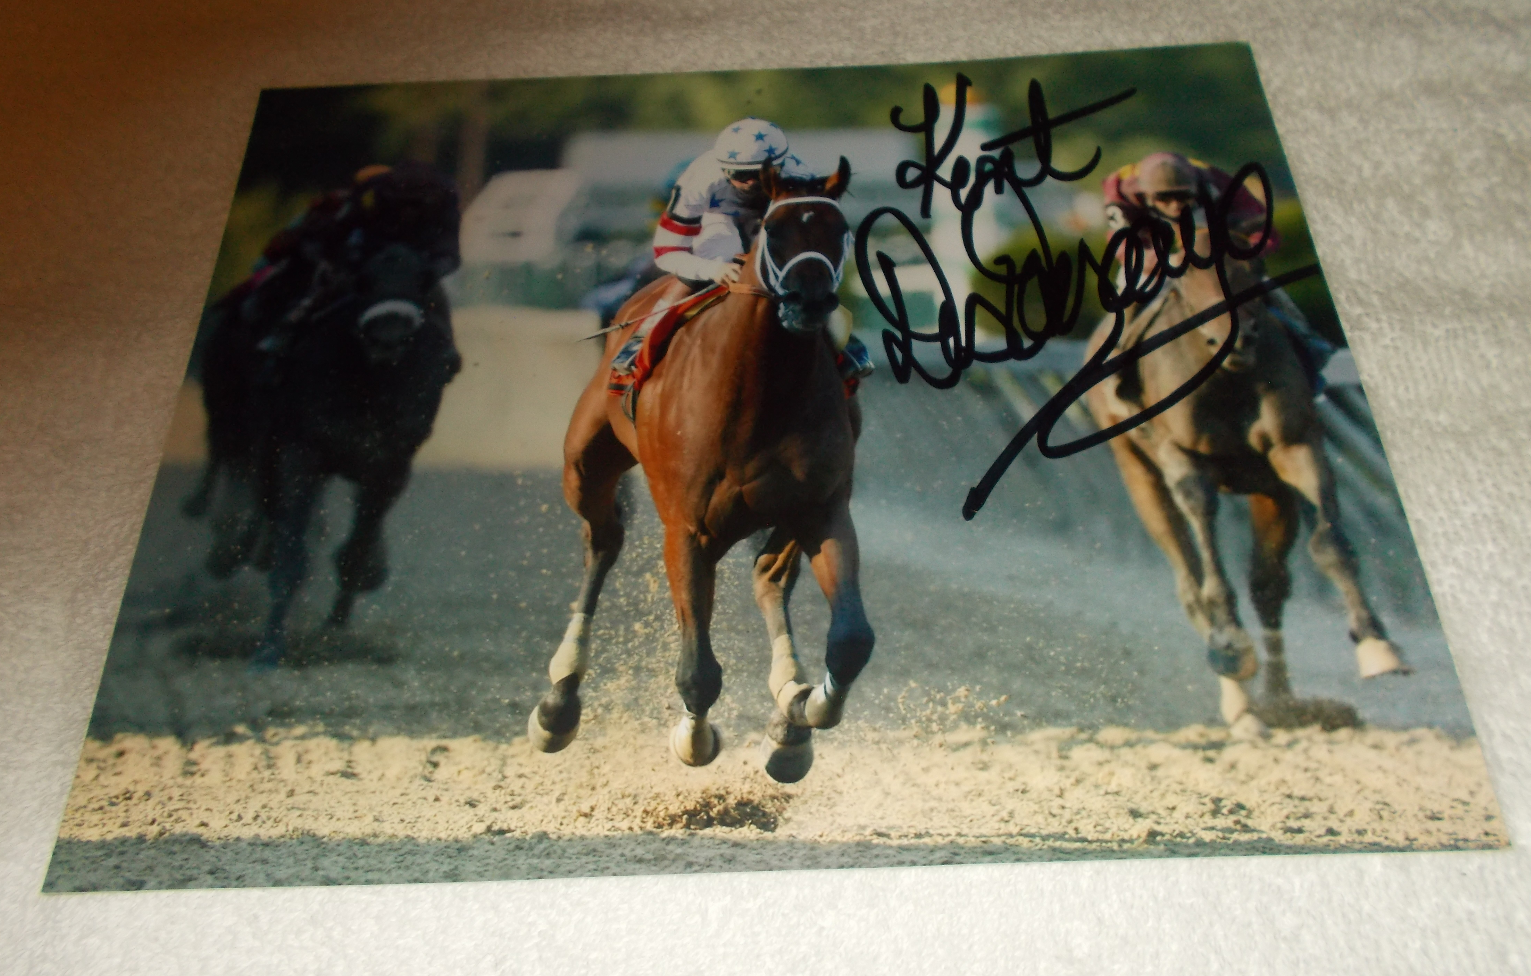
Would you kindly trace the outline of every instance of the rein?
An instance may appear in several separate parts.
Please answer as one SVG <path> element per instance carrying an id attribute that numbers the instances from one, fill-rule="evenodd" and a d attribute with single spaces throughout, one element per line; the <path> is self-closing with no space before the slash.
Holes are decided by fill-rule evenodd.
<path id="1" fill-rule="evenodd" d="M 631 318 L 614 323 L 583 337 L 580 341 L 596 338 L 622 329 L 648 318 L 667 312 L 724 288 L 731 293 L 747 293 L 765 297 L 772 297 L 767 293 L 754 287 L 736 282 L 725 286 L 720 283 L 716 283 L 701 291 L 693 293 L 661 307 L 655 308 Z"/>

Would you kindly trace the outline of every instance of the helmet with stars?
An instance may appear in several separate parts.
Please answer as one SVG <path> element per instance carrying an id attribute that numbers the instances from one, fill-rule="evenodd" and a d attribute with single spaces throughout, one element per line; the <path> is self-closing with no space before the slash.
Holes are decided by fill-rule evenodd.
<path id="1" fill-rule="evenodd" d="M 758 169 L 762 163 L 778 163 L 788 153 L 788 143 L 784 132 L 772 122 L 752 117 L 740 120 L 724 128 L 715 142 L 714 157 L 725 171 L 744 169 Z"/>

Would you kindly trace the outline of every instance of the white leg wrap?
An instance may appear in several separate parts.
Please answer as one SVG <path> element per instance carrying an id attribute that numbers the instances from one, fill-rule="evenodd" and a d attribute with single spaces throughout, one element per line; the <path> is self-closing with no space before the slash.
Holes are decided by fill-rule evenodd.
<path id="1" fill-rule="evenodd" d="M 1227 677 L 1219 677 L 1222 694 L 1221 707 L 1222 714 L 1230 729 L 1230 738 L 1239 741 L 1254 741 L 1262 738 L 1268 733 L 1265 724 L 1250 708 L 1250 700 L 1243 683 Z"/>
<path id="2" fill-rule="evenodd" d="M 1364 639 L 1356 644 L 1356 651 L 1361 678 L 1368 678 L 1390 673 L 1411 674 L 1413 669 L 1403 661 L 1392 644 L 1385 640 L 1373 637 Z"/>
<path id="3" fill-rule="evenodd" d="M 572 674 L 583 677 L 588 669 L 589 659 L 589 641 L 590 615 L 576 612 L 572 617 L 563 639 L 549 664 L 549 678 L 555 684 Z"/>
<path id="4" fill-rule="evenodd" d="M 801 671 L 791 636 L 784 633 L 772 642 L 772 665 L 767 685 L 777 706 L 786 715 L 791 716 L 794 705 L 808 696 L 812 689 L 801 682 Z"/>
<path id="5" fill-rule="evenodd" d="M 1228 677 L 1218 677 L 1221 693 L 1220 710 L 1224 721 L 1231 726 L 1250 709 L 1250 699 L 1241 682 Z"/>
<path id="6" fill-rule="evenodd" d="M 845 690 L 836 686 L 831 675 L 826 673 L 824 681 L 813 689 L 803 702 L 802 709 L 802 721 L 794 724 L 802 724 L 819 729 L 827 729 L 838 725 L 842 717 L 846 694 Z"/>

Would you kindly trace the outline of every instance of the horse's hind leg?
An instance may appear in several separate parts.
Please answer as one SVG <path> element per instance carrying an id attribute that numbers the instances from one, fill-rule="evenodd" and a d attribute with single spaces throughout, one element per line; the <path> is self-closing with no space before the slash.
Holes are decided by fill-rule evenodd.
<path id="1" fill-rule="evenodd" d="M 1339 589 L 1347 609 L 1350 637 L 1355 643 L 1360 675 L 1365 678 L 1391 673 L 1407 674 L 1412 671 L 1390 642 L 1360 588 L 1356 563 L 1352 550 L 1339 525 L 1339 512 L 1333 475 L 1319 445 L 1302 443 L 1274 448 L 1267 456 L 1277 476 L 1295 488 L 1317 508 L 1316 525 L 1308 546 L 1316 565 Z"/>
<path id="2" fill-rule="evenodd" d="M 1165 479 L 1142 452 L 1128 437 L 1118 437 L 1109 441 L 1135 509 L 1146 529 L 1165 555 L 1175 577 L 1177 595 L 1188 618 L 1202 639 L 1211 644 L 1214 632 L 1213 613 L 1204 597 L 1203 581 L 1208 571 L 1187 518 Z M 1238 660 L 1240 670 L 1230 675 L 1218 670 L 1221 697 L 1220 713 L 1231 726 L 1250 710 L 1250 697 L 1245 685 L 1257 663 L 1251 645 L 1247 659 Z"/>
<path id="3" fill-rule="evenodd" d="M 672 730 L 670 741 L 672 750 L 681 761 L 692 766 L 706 765 L 715 759 L 721 748 L 721 739 L 706 715 L 721 693 L 722 671 L 710 644 L 710 626 L 713 610 L 716 570 L 715 561 L 691 532 L 666 526 L 664 553 L 666 568 L 681 634 L 681 651 L 676 674 L 676 685 L 687 712 Z"/>
<path id="4" fill-rule="evenodd" d="M 622 475 L 637 462 L 616 438 L 605 418 L 605 387 L 591 384 L 577 407 L 566 439 L 563 486 L 566 502 L 582 519 L 581 533 L 584 545 L 584 571 L 582 587 L 566 632 L 549 665 L 550 689 L 528 716 L 528 736 L 534 748 L 551 754 L 569 746 L 577 734 L 582 709 L 577 691 L 589 667 L 590 625 L 606 576 L 620 554 L 625 532 L 617 495 Z"/>
<path id="5" fill-rule="evenodd" d="M 387 469 L 361 482 L 357 488 L 353 529 L 348 539 L 335 554 L 340 590 L 327 622 L 330 627 L 343 627 L 348 623 L 356 595 L 378 589 L 386 581 L 388 570 L 382 527 L 383 519 L 406 487 L 410 473 L 407 462 Z"/>
<path id="6" fill-rule="evenodd" d="M 1284 606 L 1290 595 L 1291 579 L 1286 560 L 1295 540 L 1298 521 L 1297 505 L 1290 490 L 1274 494 L 1254 494 L 1249 497 L 1250 515 L 1253 539 L 1250 575 L 1250 596 L 1261 625 L 1265 657 L 1264 695 L 1268 701 L 1283 701 L 1292 697 L 1284 651 L 1282 628 Z"/>
<path id="7" fill-rule="evenodd" d="M 273 564 L 267 578 L 271 601 L 266 627 L 260 645 L 249 665 L 253 670 L 273 669 L 285 654 L 287 646 L 286 617 L 298 589 L 305 577 L 308 561 L 305 535 L 323 480 L 311 467 L 295 458 L 284 457 L 276 481 L 277 498 L 272 512 Z"/>
<path id="8" fill-rule="evenodd" d="M 1320 699 L 1299 700 L 1292 694 L 1284 652 L 1282 621 L 1284 605 L 1290 594 L 1291 584 L 1286 559 L 1295 541 L 1298 527 L 1297 493 L 1290 488 L 1280 486 L 1270 494 L 1254 494 L 1249 497 L 1254 546 L 1251 559 L 1250 590 L 1253 605 L 1262 625 L 1265 654 L 1264 698 L 1256 712 L 1268 724 L 1280 727 L 1299 727 L 1316 723 L 1327 729 L 1355 726 L 1359 720 L 1355 708 L 1345 703 Z"/>
<path id="9" fill-rule="evenodd" d="M 1200 605 L 1209 628 L 1206 633 L 1208 661 L 1220 680 L 1223 718 L 1233 727 L 1249 712 L 1249 699 L 1244 684 L 1258 672 L 1259 662 L 1252 641 L 1239 622 L 1234 596 L 1219 555 L 1215 527 L 1218 499 L 1217 489 L 1211 478 L 1201 472 L 1175 445 L 1165 445 L 1156 458 L 1169 493 L 1190 531 L 1201 568 Z M 1258 719 L 1253 719 L 1238 729 L 1242 734 L 1258 731 Z"/>
<path id="10" fill-rule="evenodd" d="M 811 693 L 811 688 L 804 683 L 792 636 L 788 605 L 800 568 L 800 547 L 784 529 L 775 528 L 756 559 L 753 572 L 755 598 L 765 620 L 771 641 L 772 659 L 768 687 L 776 706 L 763 743 L 765 772 L 778 782 L 796 782 L 805 777 L 813 762 L 811 727 L 792 724 L 788 716 L 794 703 Z"/>

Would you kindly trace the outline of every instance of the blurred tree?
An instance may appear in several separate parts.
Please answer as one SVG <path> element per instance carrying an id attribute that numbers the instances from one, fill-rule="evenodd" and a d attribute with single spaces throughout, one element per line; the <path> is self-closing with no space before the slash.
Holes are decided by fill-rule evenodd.
<path id="1" fill-rule="evenodd" d="M 1277 192 L 1279 228 L 1288 242 L 1272 264 L 1311 260 L 1312 248 L 1249 47 L 1243 43 L 1088 53 L 966 63 L 464 82 L 264 91 L 261 95 L 215 284 L 226 283 L 235 269 L 314 194 L 345 184 L 362 165 L 416 157 L 456 175 L 465 206 L 492 172 L 557 166 L 565 142 L 578 131 L 621 129 L 714 131 L 745 114 L 771 118 L 787 130 L 887 126 L 892 106 L 903 105 L 910 120 L 920 116 L 923 84 L 942 88 L 961 70 L 976 83 L 1010 130 L 1027 124 L 1029 83 L 1041 83 L 1052 116 L 1136 87 L 1137 95 L 1116 107 L 1058 129 L 1054 154 L 1061 167 L 1079 166 L 1100 148 L 1101 164 L 1077 189 L 1094 193 L 1110 171 L 1158 150 L 1178 151 L 1231 170 L 1253 159 L 1265 165 Z M 1320 280 L 1294 288 L 1294 296 L 1324 333 L 1338 336 L 1337 319 Z M 1080 228 L 1048 228 L 1054 247 L 1076 241 Z M 1028 229 L 1009 242 L 1007 252 L 1022 255 L 1036 244 Z M 1023 171 L 1030 153 L 1029 141 L 1015 146 Z"/>

